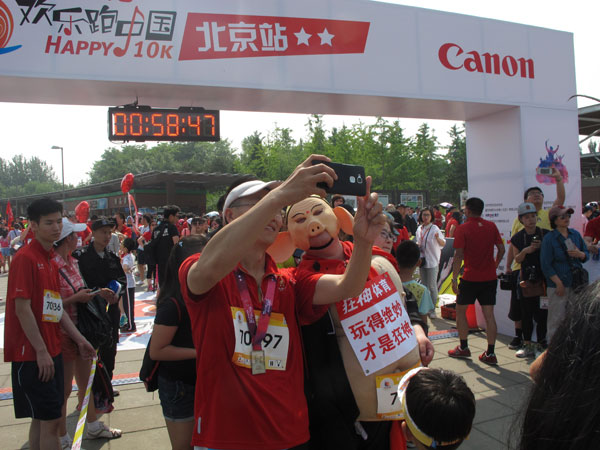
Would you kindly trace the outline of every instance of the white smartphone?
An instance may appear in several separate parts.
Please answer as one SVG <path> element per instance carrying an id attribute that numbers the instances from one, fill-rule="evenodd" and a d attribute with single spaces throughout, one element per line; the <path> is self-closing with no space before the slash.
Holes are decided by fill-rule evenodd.
<path id="1" fill-rule="evenodd" d="M 565 241 L 565 245 L 568 251 L 575 250 L 578 248 L 576 246 L 569 237 Z"/>

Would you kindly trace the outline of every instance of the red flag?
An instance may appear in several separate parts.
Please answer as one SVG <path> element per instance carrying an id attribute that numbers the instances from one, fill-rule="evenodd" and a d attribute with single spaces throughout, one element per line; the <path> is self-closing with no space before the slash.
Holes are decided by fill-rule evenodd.
<path id="1" fill-rule="evenodd" d="M 10 228 L 11 227 L 14 220 L 14 218 L 10 201 L 8 201 L 7 204 L 6 212 L 7 220 L 7 224 Z"/>

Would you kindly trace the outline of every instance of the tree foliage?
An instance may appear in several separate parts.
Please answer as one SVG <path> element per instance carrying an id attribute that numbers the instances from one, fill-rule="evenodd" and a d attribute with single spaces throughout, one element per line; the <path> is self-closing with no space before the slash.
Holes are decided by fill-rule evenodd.
<path id="1" fill-rule="evenodd" d="M 238 159 L 228 140 L 226 139 L 216 143 L 201 142 L 179 143 L 162 143 L 150 148 L 143 144 L 125 145 L 121 148 L 108 148 L 103 154 L 100 160 L 95 162 L 89 174 L 91 184 L 120 178 L 130 172 L 135 174 L 152 171 L 170 171 L 235 173 Z"/>
<path id="2" fill-rule="evenodd" d="M 28 159 L 21 155 L 16 155 L 10 160 L 0 158 L 0 197 L 12 197 L 56 191 L 62 189 L 62 184 L 58 179 L 51 167 L 44 161 L 37 157 L 33 157 Z"/>
<path id="3" fill-rule="evenodd" d="M 283 179 L 304 159 L 312 153 L 328 155 L 333 161 L 364 166 L 367 174 L 373 176 L 373 190 L 428 190 L 431 203 L 446 201 L 458 204 L 460 191 L 467 188 L 466 169 L 466 144 L 463 127 L 454 126 L 449 133 L 452 140 L 447 152 L 441 151 L 435 132 L 427 124 L 423 123 L 414 137 L 406 135 L 398 120 L 391 122 L 379 117 L 372 126 L 360 122 L 349 127 L 333 128 L 329 133 L 324 127 L 322 116 L 313 115 L 308 118 L 307 125 L 308 136 L 298 141 L 293 140 L 290 130 L 278 128 L 263 138 L 258 131 L 244 139 L 238 167 L 239 172 L 251 173 L 262 179 Z"/>
<path id="4" fill-rule="evenodd" d="M 310 115 L 307 120 L 305 136 L 297 140 L 293 137 L 291 129 L 276 126 L 270 131 L 257 131 L 243 139 L 239 153 L 226 139 L 216 143 L 199 142 L 193 143 L 162 143 L 152 147 L 140 144 L 125 145 L 120 148 L 108 148 L 93 166 L 89 174 L 89 184 L 120 178 L 128 172 L 136 174 L 152 171 L 180 171 L 191 172 L 244 173 L 252 174 L 263 180 L 285 179 L 299 163 L 312 153 L 328 155 L 333 161 L 364 166 L 367 174 L 373 176 L 373 190 L 428 190 L 430 203 L 445 201 L 458 203 L 460 191 L 467 188 L 465 127 L 453 126 L 448 133 L 452 143 L 445 149 L 440 147 L 434 130 L 424 122 L 414 136 L 408 136 L 398 120 L 390 121 L 378 117 L 373 124 L 357 123 L 327 130 L 321 115 Z M 0 196 L 14 195 L 18 192 L 27 193 L 58 190 L 60 186 L 52 169 L 36 157 L 29 160 L 17 155 L 12 161 L 0 160 Z M 220 190 L 210 195 L 210 204 L 216 203 Z M 19 188 L 8 191 L 7 186 Z"/>

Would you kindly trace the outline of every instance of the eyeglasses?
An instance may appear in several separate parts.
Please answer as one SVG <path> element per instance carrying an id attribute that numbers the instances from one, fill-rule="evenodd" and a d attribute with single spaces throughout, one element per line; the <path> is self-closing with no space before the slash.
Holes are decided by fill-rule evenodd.
<path id="1" fill-rule="evenodd" d="M 393 241 L 396 239 L 394 235 L 384 230 L 382 230 L 379 236 L 385 240 L 389 240 L 388 239 Z"/>

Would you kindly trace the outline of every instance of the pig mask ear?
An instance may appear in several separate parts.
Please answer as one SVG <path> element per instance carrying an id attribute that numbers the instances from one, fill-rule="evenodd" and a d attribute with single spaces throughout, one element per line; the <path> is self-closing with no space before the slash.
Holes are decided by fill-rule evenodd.
<path id="1" fill-rule="evenodd" d="M 341 230 L 348 235 L 353 235 L 353 230 L 354 220 L 351 214 L 344 208 L 338 206 L 333 209 L 333 211 L 338 220 Z"/>
<path id="2" fill-rule="evenodd" d="M 290 233 L 287 231 L 283 232 L 279 232 L 277 237 L 273 244 L 271 244 L 267 250 L 267 253 L 274 259 L 276 263 L 281 263 L 289 259 L 292 255 L 296 247 L 293 242 Z"/>

